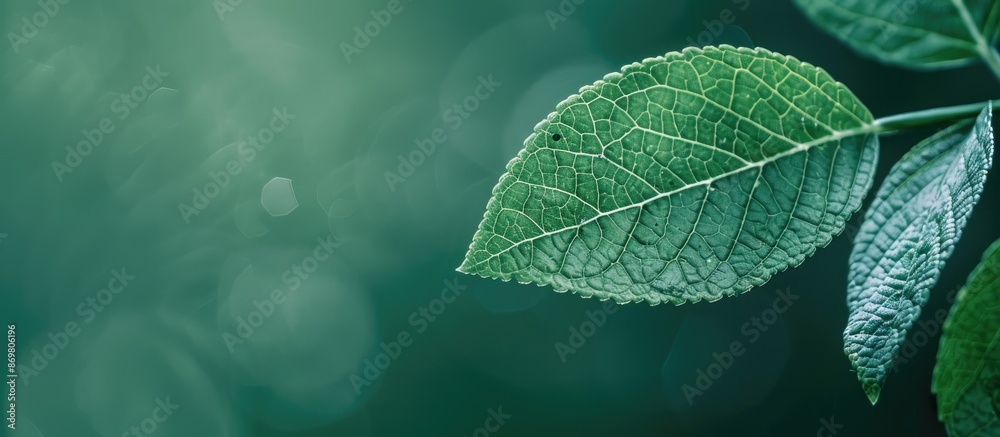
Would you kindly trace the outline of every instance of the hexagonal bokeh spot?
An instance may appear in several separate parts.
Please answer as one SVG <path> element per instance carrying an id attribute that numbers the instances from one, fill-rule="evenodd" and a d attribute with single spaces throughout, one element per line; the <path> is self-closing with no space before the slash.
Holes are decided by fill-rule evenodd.
<path id="1" fill-rule="evenodd" d="M 262 188 L 261 197 L 261 203 L 271 216 L 284 216 L 289 214 L 296 209 L 299 205 L 292 186 L 292 181 L 286 178 L 276 177 L 271 180 Z"/>

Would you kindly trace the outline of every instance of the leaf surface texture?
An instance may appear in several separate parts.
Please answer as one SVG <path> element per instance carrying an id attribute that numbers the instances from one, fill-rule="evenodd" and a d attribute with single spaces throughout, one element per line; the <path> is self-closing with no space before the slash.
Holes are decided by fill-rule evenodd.
<path id="1" fill-rule="evenodd" d="M 847 218 L 858 209 L 871 184 L 879 148 L 870 113 L 846 87 L 819 68 L 770 51 L 723 46 L 686 50 L 626 66 L 558 104 L 556 111 L 539 123 L 500 179 L 460 271 L 486 277 L 537 284 L 620 302 L 678 303 L 719 300 L 763 284 L 775 273 L 797 265 L 843 230 Z"/>

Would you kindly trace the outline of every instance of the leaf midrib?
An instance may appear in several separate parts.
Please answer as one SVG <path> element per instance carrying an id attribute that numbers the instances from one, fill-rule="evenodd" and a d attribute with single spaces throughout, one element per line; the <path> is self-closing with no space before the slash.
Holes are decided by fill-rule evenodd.
<path id="1" fill-rule="evenodd" d="M 603 217 L 609 216 L 638 207 L 641 207 L 656 200 L 673 195 L 698 186 L 709 185 L 718 180 L 752 169 L 760 167 L 783 158 L 807 151 L 815 146 L 856 136 L 877 133 L 881 131 L 880 127 L 872 123 L 868 123 L 853 129 L 842 131 L 834 131 L 828 136 L 815 139 L 806 143 L 800 143 L 787 150 L 761 160 L 707 179 L 692 183 L 668 192 L 662 192 L 636 203 L 624 206 L 605 212 L 600 212 L 596 215 L 582 221 L 577 225 L 568 226 L 550 231 L 525 239 L 497 252 L 469 267 L 467 271 L 474 271 L 480 266 L 499 256 L 524 244 L 546 237 L 567 231 L 580 228 Z"/>
<path id="2" fill-rule="evenodd" d="M 971 12 L 965 4 L 963 0 L 952 0 L 952 3 L 959 13 L 963 23 L 975 43 L 975 51 L 982 56 L 986 55 L 985 50 L 989 50 L 989 45 L 979 28 L 973 20 Z"/>

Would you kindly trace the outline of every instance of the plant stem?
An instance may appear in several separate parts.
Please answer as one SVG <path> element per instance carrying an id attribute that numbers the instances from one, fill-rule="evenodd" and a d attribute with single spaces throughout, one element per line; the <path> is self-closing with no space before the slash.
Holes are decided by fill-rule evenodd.
<path id="1" fill-rule="evenodd" d="M 990 47 L 983 49 L 985 50 L 982 55 L 986 63 L 994 74 L 1000 81 L 1000 54 L 995 47 Z"/>
<path id="2" fill-rule="evenodd" d="M 958 11 L 966 27 L 976 44 L 976 48 L 983 60 L 987 65 L 996 77 L 1000 80 L 1000 55 L 995 48 L 986 40 L 965 4 L 962 0 L 951 0 Z"/>
<path id="3" fill-rule="evenodd" d="M 938 108 L 905 113 L 880 118 L 876 119 L 873 123 L 879 133 L 887 133 L 944 122 L 977 116 L 987 104 L 992 102 L 994 106 L 1000 105 L 1000 99 L 989 102 L 985 102 Z"/>

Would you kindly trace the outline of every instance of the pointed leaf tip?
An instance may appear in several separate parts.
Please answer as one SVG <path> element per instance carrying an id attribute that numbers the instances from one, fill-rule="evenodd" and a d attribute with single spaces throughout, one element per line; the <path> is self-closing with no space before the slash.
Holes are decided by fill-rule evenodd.
<path id="1" fill-rule="evenodd" d="M 881 391 L 881 386 L 876 383 L 865 383 L 864 386 L 864 390 L 868 398 L 872 405 L 876 404 Z"/>

